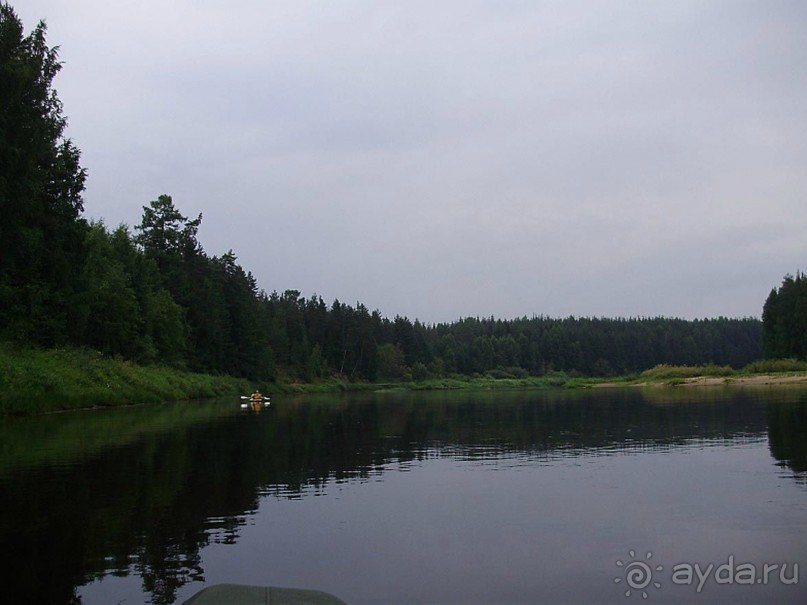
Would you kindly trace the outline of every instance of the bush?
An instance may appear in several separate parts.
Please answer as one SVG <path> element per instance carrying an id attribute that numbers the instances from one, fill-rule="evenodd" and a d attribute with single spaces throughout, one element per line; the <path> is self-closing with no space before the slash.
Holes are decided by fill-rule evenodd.
<path id="1" fill-rule="evenodd" d="M 774 359 L 757 361 L 749 364 L 743 368 L 743 372 L 756 373 L 770 373 L 793 372 L 802 372 L 807 371 L 807 361 L 802 361 L 792 358 L 787 359 Z"/>
<path id="2" fill-rule="evenodd" d="M 105 358 L 94 351 L 83 349 L 68 349 L 45 351 L 0 345 L 0 369 L 2 376 L 0 383 L 0 415 L 33 413 L 98 406 L 108 406 L 217 396 L 242 392 L 251 388 L 247 381 L 223 376 L 213 376 L 183 372 L 163 367 L 143 367 L 129 362 Z"/>
<path id="3" fill-rule="evenodd" d="M 544 376 L 542 380 L 546 385 L 551 386 L 564 386 L 569 380 L 569 376 L 564 372 L 553 371 L 548 373 Z"/>
<path id="4" fill-rule="evenodd" d="M 675 379 L 680 380 L 704 376 L 715 377 L 724 377 L 734 375 L 734 370 L 729 366 L 718 366 L 713 364 L 698 366 L 675 366 L 664 364 L 660 364 L 651 369 L 645 371 L 640 374 L 643 379 L 670 380 Z"/>
<path id="5" fill-rule="evenodd" d="M 513 374 L 501 369 L 494 369 L 487 372 L 487 376 L 493 379 L 499 380 L 504 379 L 513 379 L 517 377 Z"/>
<path id="6" fill-rule="evenodd" d="M 422 381 L 430 378 L 430 374 L 427 368 L 422 362 L 417 362 L 413 364 L 411 373 L 412 377 L 415 381 Z"/>

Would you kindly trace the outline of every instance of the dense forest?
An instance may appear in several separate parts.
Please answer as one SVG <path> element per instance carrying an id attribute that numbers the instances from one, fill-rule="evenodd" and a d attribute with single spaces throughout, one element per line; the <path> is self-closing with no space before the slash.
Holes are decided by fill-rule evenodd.
<path id="1" fill-rule="evenodd" d="M 656 317 L 627 319 L 523 317 L 519 319 L 467 318 L 448 324 L 429 325 L 403 317 L 389 319 L 359 303 L 348 305 L 337 300 L 329 305 L 319 296 L 304 297 L 296 290 L 267 294 L 229 251 L 220 256 L 208 256 L 196 236 L 203 217 L 188 218 L 178 210 L 170 196 L 162 195 L 145 206 L 139 226 L 110 228 L 82 217 L 86 176 L 77 147 L 65 135 L 66 120 L 52 82 L 60 68 L 56 49 L 47 47 L 43 22 L 25 37 L 22 24 L 10 5 L 0 5 L 0 326 L 0 340 L 43 347 L 78 346 L 146 364 L 162 364 L 208 373 L 222 373 L 262 380 L 285 378 L 314 381 L 335 375 L 352 380 L 420 379 L 453 374 L 488 374 L 495 377 L 542 375 L 551 372 L 604 376 L 640 371 L 658 364 L 727 364 L 737 368 L 761 357 L 762 323 L 754 318 L 687 320 Z M 792 302 L 784 288 L 766 306 L 766 318 L 778 327 L 766 331 L 766 351 L 774 355 L 803 355 L 805 350 L 780 348 L 781 333 L 790 334 L 790 324 L 782 318 Z"/>
<path id="2" fill-rule="evenodd" d="M 807 277 L 798 272 L 795 278 L 790 275 L 785 277 L 780 288 L 772 290 L 765 302 L 763 309 L 763 323 L 762 342 L 763 352 L 766 358 L 788 358 L 807 359 Z"/>

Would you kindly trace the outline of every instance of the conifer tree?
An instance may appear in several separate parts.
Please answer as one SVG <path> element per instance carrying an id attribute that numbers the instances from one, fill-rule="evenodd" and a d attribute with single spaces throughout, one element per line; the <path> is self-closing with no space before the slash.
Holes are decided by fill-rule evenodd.
<path id="1" fill-rule="evenodd" d="M 85 223 L 80 217 L 83 207 L 82 193 L 85 187 L 86 171 L 80 165 L 80 152 L 65 135 L 66 120 L 62 113 L 62 105 L 52 85 L 54 78 L 61 69 L 57 49 L 48 47 L 46 40 L 46 25 L 41 21 L 28 36 L 24 35 L 22 23 L 11 6 L 0 3 L 0 336 L 45 344 L 56 344 L 67 340 L 70 315 L 73 311 L 83 253 Z"/>

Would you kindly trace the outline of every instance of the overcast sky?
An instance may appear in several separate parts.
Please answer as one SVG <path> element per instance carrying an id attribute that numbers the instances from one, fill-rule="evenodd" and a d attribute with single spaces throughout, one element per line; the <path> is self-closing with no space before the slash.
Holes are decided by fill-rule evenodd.
<path id="1" fill-rule="evenodd" d="M 28 32 L 41 17 L 48 23 L 48 44 L 59 46 L 64 67 L 54 83 L 89 175 L 85 214 L 113 226 L 139 223 L 143 205 L 167 192 L 184 215 L 204 214 L 199 239 L 210 256 L 232 250 L 265 291 L 293 289 L 375 309 L 432 323 L 468 316 L 675 316 L 684 318 L 758 316 L 767 294 L 788 273 L 807 270 L 807 1 L 540 1 L 404 0 L 391 1 L 215 0 L 12 0 Z"/>

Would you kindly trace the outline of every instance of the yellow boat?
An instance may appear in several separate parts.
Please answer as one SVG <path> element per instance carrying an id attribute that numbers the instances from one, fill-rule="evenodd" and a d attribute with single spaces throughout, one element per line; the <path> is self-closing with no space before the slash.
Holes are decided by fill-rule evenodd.
<path id="1" fill-rule="evenodd" d="M 271 402 L 269 397 L 264 396 L 257 390 L 249 396 L 241 396 L 241 400 L 245 400 L 241 403 L 241 409 L 246 409 L 251 408 L 256 411 L 269 406 Z"/>

